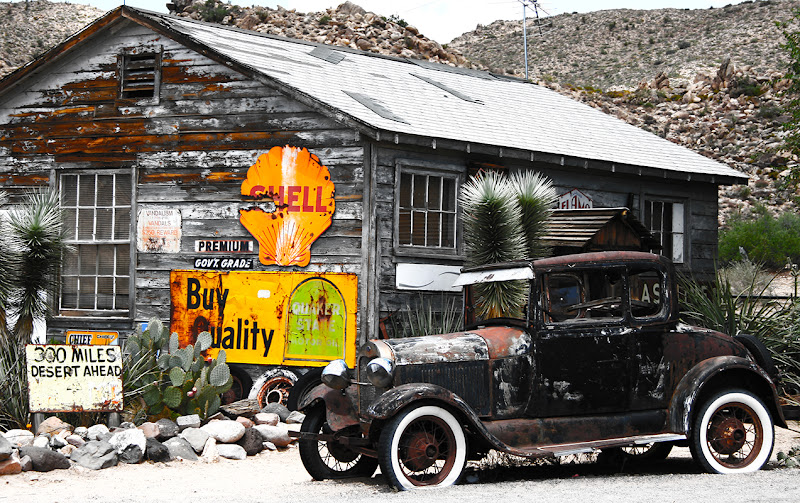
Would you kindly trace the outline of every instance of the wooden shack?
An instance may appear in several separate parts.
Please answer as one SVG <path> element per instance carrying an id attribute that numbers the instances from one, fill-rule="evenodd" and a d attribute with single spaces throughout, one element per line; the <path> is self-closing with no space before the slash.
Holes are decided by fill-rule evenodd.
<path id="1" fill-rule="evenodd" d="M 464 261 L 457 192 L 469 175 L 488 166 L 507 171 L 536 170 L 551 178 L 561 195 L 580 190 L 584 207 L 627 207 L 656 235 L 670 237 L 663 250 L 682 267 L 701 273 L 712 271 L 717 245 L 717 189 L 720 184 L 744 183 L 745 175 L 538 85 L 500 75 L 282 38 L 123 6 L 114 10 L 0 82 L 0 186 L 16 200 L 30 189 L 49 187 L 59 191 L 66 220 L 67 237 L 75 252 L 66 257 L 47 334 L 61 337 L 67 329 L 119 330 L 122 336 L 152 317 L 170 319 L 171 272 L 180 270 L 348 273 L 357 276 L 357 330 L 360 341 L 377 334 L 380 317 L 424 293 L 452 291 L 452 279 Z M 322 220 L 292 220 L 311 245 L 307 260 L 276 262 L 276 240 L 286 239 L 286 227 L 270 237 L 266 222 L 249 225 L 241 216 L 252 209 L 272 219 L 316 214 Z M 223 296 L 196 290 L 187 299 L 213 303 Z"/>
<path id="2" fill-rule="evenodd" d="M 582 209 L 558 209 L 553 211 L 546 234 L 542 238 L 545 244 L 551 248 L 554 255 L 564 255 L 578 253 L 619 250 L 660 252 L 662 245 L 661 240 L 639 221 L 628 208 L 586 208 Z"/>

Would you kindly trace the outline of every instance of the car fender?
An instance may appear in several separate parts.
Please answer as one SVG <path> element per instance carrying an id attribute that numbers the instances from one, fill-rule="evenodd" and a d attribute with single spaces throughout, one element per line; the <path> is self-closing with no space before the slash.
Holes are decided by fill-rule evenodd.
<path id="1" fill-rule="evenodd" d="M 736 356 L 718 356 L 701 361 L 686 373 L 677 386 L 671 400 L 669 415 L 670 430 L 674 432 L 689 435 L 692 425 L 692 417 L 698 398 L 707 387 L 709 383 L 722 373 L 737 373 L 746 375 L 757 383 L 759 389 L 753 391 L 767 391 L 759 393 L 772 413 L 775 424 L 785 428 L 786 424 L 779 401 L 777 390 L 774 383 L 768 374 L 755 363 L 750 360 Z"/>
<path id="2" fill-rule="evenodd" d="M 354 406 L 355 400 L 355 387 L 351 386 L 344 390 L 336 390 L 324 384 L 319 384 L 303 397 L 301 401 L 298 405 L 298 410 L 302 412 L 320 402 L 324 402 L 326 410 L 326 419 L 329 426 L 333 431 L 338 431 L 349 426 L 358 425 L 359 421 L 358 415 Z"/>
<path id="3" fill-rule="evenodd" d="M 437 402 L 457 411 L 463 420 L 470 425 L 472 430 L 481 435 L 495 450 L 521 455 L 525 454 L 509 446 L 490 433 L 486 428 L 480 418 L 474 411 L 461 397 L 447 389 L 431 383 L 411 383 L 402 385 L 389 389 L 372 402 L 367 411 L 367 415 L 373 420 L 385 420 L 400 412 L 403 408 L 420 401 Z"/>

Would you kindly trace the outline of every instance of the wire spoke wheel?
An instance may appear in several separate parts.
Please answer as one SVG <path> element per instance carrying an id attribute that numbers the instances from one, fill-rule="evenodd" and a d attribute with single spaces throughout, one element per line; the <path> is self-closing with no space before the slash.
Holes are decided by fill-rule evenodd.
<path id="1" fill-rule="evenodd" d="M 732 403 L 721 406 L 713 413 L 706 432 L 706 441 L 710 451 L 721 465 L 731 468 L 748 465 L 761 449 L 763 439 L 763 426 L 752 409 L 743 403 Z"/>
<path id="2" fill-rule="evenodd" d="M 428 405 L 409 408 L 393 417 L 380 434 L 378 453 L 382 472 L 393 486 L 403 490 L 410 489 L 421 486 L 447 486 L 457 482 L 463 471 L 466 459 L 466 438 L 460 423 L 449 411 L 437 406 Z"/>
<path id="3" fill-rule="evenodd" d="M 696 418 L 690 444 L 693 456 L 705 470 L 714 473 L 742 473 L 755 471 L 764 466 L 769 459 L 774 445 L 774 428 L 771 416 L 763 402 L 756 396 L 745 390 L 722 391 L 703 404 Z"/>
<path id="4" fill-rule="evenodd" d="M 423 416 L 412 422 L 400 438 L 399 451 L 399 460 L 404 476 L 416 485 L 435 485 L 440 483 L 452 468 L 455 462 L 455 438 L 453 433 L 440 418 L 432 416 Z"/>
<path id="5" fill-rule="evenodd" d="M 324 441 L 308 439 L 300 439 L 299 446 L 301 459 L 308 473 L 316 480 L 355 477 L 368 477 L 373 474 L 378 464 L 377 459 L 368 457 L 352 450 L 342 443 L 331 441 Z M 318 406 L 307 412 L 306 418 L 301 427 L 301 431 L 305 432 L 329 435 L 333 433 L 326 421 L 326 412 L 324 407 Z M 358 426 L 337 432 L 342 436 L 359 437 L 360 433 Z"/>

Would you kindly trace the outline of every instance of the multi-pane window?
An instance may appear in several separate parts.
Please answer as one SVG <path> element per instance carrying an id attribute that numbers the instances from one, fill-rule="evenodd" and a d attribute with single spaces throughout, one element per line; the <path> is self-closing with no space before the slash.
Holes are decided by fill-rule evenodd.
<path id="1" fill-rule="evenodd" d="M 131 175 L 126 173 L 61 174 L 59 187 L 67 240 L 72 249 L 66 254 L 61 275 L 60 310 L 61 314 L 88 314 L 95 312 L 124 315 L 130 312 L 131 188 Z"/>
<path id="2" fill-rule="evenodd" d="M 644 211 L 644 222 L 661 245 L 660 253 L 670 258 L 676 263 L 684 263 L 684 203 L 646 200 Z"/>
<path id="3" fill-rule="evenodd" d="M 456 247 L 458 177 L 454 175 L 430 174 L 411 171 L 401 171 L 399 183 L 398 216 L 398 245 L 454 251 Z"/>

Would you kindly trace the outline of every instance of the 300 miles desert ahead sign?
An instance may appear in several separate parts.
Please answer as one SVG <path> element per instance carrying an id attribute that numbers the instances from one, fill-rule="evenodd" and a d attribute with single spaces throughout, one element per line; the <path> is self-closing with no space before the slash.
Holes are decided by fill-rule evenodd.
<path id="1" fill-rule="evenodd" d="M 122 372 L 122 355 L 120 346 L 82 345 L 26 345 L 26 352 L 31 412 L 98 411 L 118 411 L 122 409 L 123 403 Z"/>

